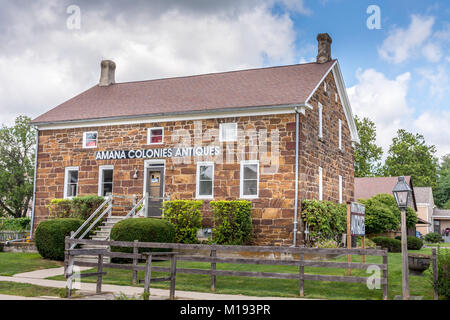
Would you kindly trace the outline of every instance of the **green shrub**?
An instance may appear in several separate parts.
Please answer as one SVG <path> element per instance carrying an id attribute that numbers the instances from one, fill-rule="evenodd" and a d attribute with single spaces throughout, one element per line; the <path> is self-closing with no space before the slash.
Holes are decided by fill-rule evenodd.
<path id="1" fill-rule="evenodd" d="M 450 301 L 450 250 L 438 247 L 437 254 L 437 261 L 438 277 L 436 285 L 437 290 L 440 297 Z"/>
<path id="2" fill-rule="evenodd" d="M 52 199 L 47 207 L 49 211 L 49 218 L 77 218 L 85 220 L 105 201 L 105 198 L 95 195 L 89 195 L 83 196 L 75 197 L 71 199 Z"/>
<path id="3" fill-rule="evenodd" d="M 48 205 L 46 206 L 49 211 L 49 218 L 72 218 L 72 203 L 71 199 L 52 199 Z"/>
<path id="4" fill-rule="evenodd" d="M 201 228 L 202 216 L 200 210 L 203 204 L 203 201 L 197 200 L 172 200 L 172 201 L 163 201 L 163 217 L 175 226 L 176 236 L 175 242 L 180 243 L 187 243 L 189 244 L 198 243 L 197 234 L 198 229 Z"/>
<path id="5" fill-rule="evenodd" d="M 113 226 L 110 236 L 111 240 L 120 241 L 127 241 L 131 242 L 137 240 L 140 242 L 150 242 L 175 243 L 175 227 L 167 220 L 155 218 L 131 218 L 129 219 L 121 220 Z M 116 252 L 123 252 L 132 253 L 134 248 L 128 247 L 111 247 L 111 251 Z M 170 251 L 167 249 L 161 249 L 139 248 L 139 253 L 152 251 L 156 252 L 161 251 Z M 113 261 L 122 262 L 129 262 L 131 259 L 113 259 Z"/>
<path id="6" fill-rule="evenodd" d="M 22 218 L 0 219 L 0 230 L 17 231 L 26 231 L 30 229 L 30 225 L 31 221 L 29 217 L 25 217 L 23 218 Z"/>
<path id="7" fill-rule="evenodd" d="M 438 243 L 443 241 L 443 237 L 438 233 L 434 232 L 432 232 L 425 235 L 424 240 L 427 242 L 434 243 Z"/>
<path id="8" fill-rule="evenodd" d="M 105 198 L 100 196 L 94 195 L 89 195 L 85 196 L 81 196 L 72 198 L 72 203 L 71 203 L 73 215 L 78 218 L 85 220 L 105 201 Z"/>
<path id="9" fill-rule="evenodd" d="M 310 241 L 315 242 L 319 242 L 325 240 L 334 240 L 340 242 L 342 234 L 346 232 L 346 204 L 337 204 L 329 201 L 307 200 L 303 200 L 302 203 L 302 213 L 301 213 L 303 220 L 308 227 Z"/>
<path id="10" fill-rule="evenodd" d="M 41 222 L 36 229 L 35 236 L 35 243 L 38 251 L 41 256 L 46 259 L 64 261 L 65 237 L 70 235 L 71 231 L 75 231 L 83 224 L 83 220 L 71 218 L 58 218 Z"/>
<path id="11" fill-rule="evenodd" d="M 407 236 L 407 246 L 408 250 L 420 250 L 423 246 L 423 241 L 419 238 L 412 236 Z M 401 236 L 397 236 L 394 238 L 401 241 Z"/>
<path id="12" fill-rule="evenodd" d="M 366 237 L 365 240 L 365 248 L 370 248 L 375 249 L 376 247 L 376 245 L 374 241 Z M 361 238 L 363 237 L 358 237 L 357 242 L 357 247 L 362 247 L 362 245 Z"/>
<path id="13" fill-rule="evenodd" d="M 250 244 L 253 236 L 253 230 L 251 216 L 251 208 L 252 210 L 251 202 L 244 200 L 234 200 L 230 201 L 223 200 L 219 201 L 211 201 L 210 203 L 213 214 L 214 227 L 213 230 L 213 239 L 215 243 L 225 245 L 241 245 Z"/>
<path id="14" fill-rule="evenodd" d="M 400 224 L 400 220 L 396 216 L 391 207 L 382 202 L 377 198 L 373 197 L 369 199 L 360 199 L 357 201 L 365 206 L 365 226 L 366 234 L 374 234 L 397 230 Z"/>
<path id="15" fill-rule="evenodd" d="M 372 241 L 376 243 L 377 246 L 381 246 L 383 248 L 388 249 L 388 252 L 401 252 L 401 241 L 396 239 L 385 237 L 374 237 L 376 238 L 372 238 Z"/>

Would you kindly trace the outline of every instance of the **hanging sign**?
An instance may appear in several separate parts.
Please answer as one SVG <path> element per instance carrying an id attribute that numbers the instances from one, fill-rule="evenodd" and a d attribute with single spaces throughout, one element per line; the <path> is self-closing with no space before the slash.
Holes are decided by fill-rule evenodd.
<path id="1" fill-rule="evenodd" d="M 356 236 L 364 236 L 365 234 L 365 206 L 361 204 L 355 202 L 351 202 L 350 208 L 351 218 L 350 229 L 351 235 Z"/>
<path id="2" fill-rule="evenodd" d="M 183 157 L 206 156 L 215 156 L 220 154 L 220 148 L 217 146 L 200 146 L 198 147 L 187 147 L 165 148 L 140 149 L 132 150 L 115 150 L 97 151 L 95 154 L 95 160 L 109 160 L 132 159 L 145 159 L 162 158 Z"/>

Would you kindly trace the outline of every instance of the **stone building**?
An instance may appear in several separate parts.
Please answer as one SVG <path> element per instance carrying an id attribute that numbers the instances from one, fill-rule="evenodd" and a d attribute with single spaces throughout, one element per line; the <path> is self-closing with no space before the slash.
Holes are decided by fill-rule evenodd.
<path id="1" fill-rule="evenodd" d="M 43 114 L 32 121 L 38 132 L 38 148 L 33 223 L 34 227 L 49 216 L 46 206 L 52 199 L 94 194 L 136 195 L 140 199 L 147 191 L 154 202 L 169 197 L 173 199 L 204 199 L 203 211 L 205 228 L 212 225 L 209 201 L 224 199 L 246 199 L 252 202 L 252 219 L 254 227 L 254 243 L 262 245 L 285 245 L 300 244 L 302 237 L 302 226 L 300 218 L 300 204 L 302 199 L 320 199 L 341 202 L 352 201 L 354 184 L 353 144 L 358 142 L 357 132 L 338 61 L 331 59 L 331 39 L 328 34 L 320 34 L 317 38 L 320 50 L 316 62 L 311 63 L 153 80 L 121 83 L 115 83 L 115 63 L 108 60 L 101 62 L 101 75 L 99 84 Z"/>

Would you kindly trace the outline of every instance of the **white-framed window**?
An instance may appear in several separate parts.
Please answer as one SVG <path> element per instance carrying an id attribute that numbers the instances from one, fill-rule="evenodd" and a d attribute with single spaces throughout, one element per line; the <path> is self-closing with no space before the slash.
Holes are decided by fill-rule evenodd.
<path id="1" fill-rule="evenodd" d="M 327 84 L 328 83 L 324 82 L 324 92 L 327 92 Z"/>
<path id="2" fill-rule="evenodd" d="M 77 196 L 78 192 L 78 176 L 79 168 L 77 167 L 66 167 L 65 170 L 64 191 L 64 198 L 72 198 Z"/>
<path id="3" fill-rule="evenodd" d="M 95 131 L 92 131 L 88 132 L 84 132 L 83 135 L 83 148 L 95 148 L 97 147 L 98 133 Z"/>
<path id="4" fill-rule="evenodd" d="M 338 95 L 339 94 L 335 93 L 335 101 L 337 104 L 338 100 Z"/>
<path id="5" fill-rule="evenodd" d="M 197 162 L 197 175 L 196 194 L 196 198 L 201 199 L 213 199 L 214 179 L 214 162 Z"/>
<path id="6" fill-rule="evenodd" d="M 98 191 L 98 195 L 104 197 L 113 192 L 113 178 L 114 166 L 112 165 L 102 165 L 104 166 L 99 166 L 99 170 Z"/>
<path id="7" fill-rule="evenodd" d="M 164 128 L 162 127 L 156 127 L 152 128 L 148 128 L 147 140 L 147 144 L 163 144 L 164 142 Z"/>
<path id="8" fill-rule="evenodd" d="M 343 176 L 339 175 L 339 203 L 341 204 L 343 200 L 342 201 L 343 197 L 343 182 L 342 177 Z"/>
<path id="9" fill-rule="evenodd" d="M 242 198 L 251 199 L 258 198 L 259 192 L 259 161 L 255 160 L 250 160 L 246 161 L 241 161 L 240 176 L 240 197 Z"/>
<path id="10" fill-rule="evenodd" d="M 342 121 L 340 118 L 338 121 L 338 146 L 341 151 L 342 149 Z"/>
<path id="11" fill-rule="evenodd" d="M 319 167 L 318 173 L 319 177 L 319 182 L 318 180 L 319 186 L 319 200 L 323 200 L 323 171 L 322 167 Z"/>
<path id="12" fill-rule="evenodd" d="M 321 103 L 319 101 L 318 106 L 318 117 L 319 123 L 318 134 L 321 139 L 323 136 L 323 107 Z"/>
<path id="13" fill-rule="evenodd" d="M 219 126 L 219 141 L 222 142 L 226 142 L 237 141 L 237 123 L 221 123 Z"/>

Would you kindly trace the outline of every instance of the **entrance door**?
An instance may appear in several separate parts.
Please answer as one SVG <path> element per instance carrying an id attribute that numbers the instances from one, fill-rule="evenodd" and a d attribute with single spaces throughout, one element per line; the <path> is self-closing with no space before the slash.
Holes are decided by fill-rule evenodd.
<path id="1" fill-rule="evenodd" d="M 162 204 L 164 192 L 164 166 L 159 164 L 157 165 L 151 165 L 147 170 L 147 185 L 146 192 L 148 192 L 149 196 L 147 216 L 161 216 L 162 212 Z"/>

